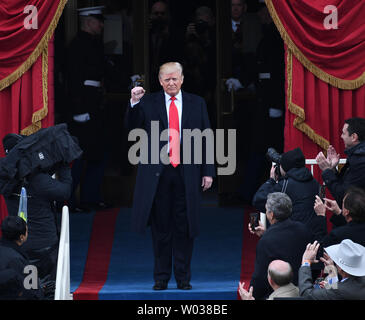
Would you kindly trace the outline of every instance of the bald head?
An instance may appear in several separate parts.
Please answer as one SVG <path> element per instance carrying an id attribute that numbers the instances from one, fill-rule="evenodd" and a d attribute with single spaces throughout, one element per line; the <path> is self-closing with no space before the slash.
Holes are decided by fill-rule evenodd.
<path id="1" fill-rule="evenodd" d="M 269 268 L 270 269 L 274 270 L 278 272 L 289 272 L 290 268 L 291 270 L 290 264 L 284 261 L 280 260 L 275 260 L 270 263 Z"/>
<path id="2" fill-rule="evenodd" d="M 268 268 L 268 275 L 269 281 L 270 283 L 270 279 L 275 284 L 280 287 L 288 284 L 292 282 L 293 276 L 293 272 L 291 267 L 290 264 L 284 261 L 280 260 L 275 260 L 270 263 L 270 264 Z"/>

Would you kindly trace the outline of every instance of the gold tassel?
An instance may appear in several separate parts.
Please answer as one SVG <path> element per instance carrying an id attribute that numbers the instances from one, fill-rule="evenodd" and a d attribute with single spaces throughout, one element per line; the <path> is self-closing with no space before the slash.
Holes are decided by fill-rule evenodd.
<path id="1" fill-rule="evenodd" d="M 294 120 L 293 126 L 302 132 L 318 145 L 324 150 L 326 151 L 330 145 L 329 141 L 320 135 L 315 132 L 309 125 L 305 123 L 305 110 L 301 107 L 292 102 L 292 87 L 293 83 L 292 72 L 292 60 L 293 58 L 292 53 L 288 48 L 287 53 L 287 68 L 286 73 L 287 71 L 288 90 L 287 94 L 288 108 L 289 111 L 297 116 Z"/>
<path id="2" fill-rule="evenodd" d="M 43 108 L 33 113 L 32 118 L 32 124 L 21 131 L 21 134 L 25 135 L 29 135 L 36 132 L 40 129 L 42 128 L 41 121 L 47 116 L 48 112 L 48 44 L 47 46 L 42 54 L 42 87 L 43 103 Z"/>
<path id="3" fill-rule="evenodd" d="M 10 75 L 4 79 L 0 81 L 0 91 L 9 86 L 19 79 L 23 74 L 29 70 L 38 58 L 42 55 L 42 84 L 43 104 L 43 108 L 33 113 L 32 118 L 32 123 L 27 127 L 21 130 L 21 134 L 25 135 L 29 135 L 36 132 L 42 128 L 41 121 L 47 116 L 48 112 L 48 44 L 56 28 L 65 6 L 68 0 L 60 0 L 58 7 L 54 16 L 46 32 L 41 40 L 35 49 L 26 61 L 15 71 Z"/>
<path id="4" fill-rule="evenodd" d="M 61 0 L 56 11 L 55 15 L 52 20 L 46 32 L 41 40 L 35 49 L 24 63 L 16 70 L 11 74 L 5 78 L 0 81 L 0 91 L 4 89 L 12 84 L 20 78 L 25 72 L 29 70 L 42 53 L 47 46 L 57 26 L 59 20 L 62 14 L 64 7 L 68 0 Z"/>

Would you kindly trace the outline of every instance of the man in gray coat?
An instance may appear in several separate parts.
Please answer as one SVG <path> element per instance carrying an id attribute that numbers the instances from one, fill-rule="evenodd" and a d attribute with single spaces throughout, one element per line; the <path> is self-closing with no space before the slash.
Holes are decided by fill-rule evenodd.
<path id="1" fill-rule="evenodd" d="M 299 285 L 300 295 L 305 298 L 311 300 L 365 300 L 365 247 L 362 246 L 346 238 L 339 244 L 324 248 L 327 253 L 321 261 L 325 263 L 327 270 L 337 271 L 342 280 L 334 283 L 328 288 L 317 289 L 313 287 L 310 264 L 314 262 L 319 248 L 319 244 L 316 240 L 313 244 L 308 244 L 306 250 L 303 255 L 302 265 L 299 271 Z M 332 280 L 335 277 L 331 275 Z"/>

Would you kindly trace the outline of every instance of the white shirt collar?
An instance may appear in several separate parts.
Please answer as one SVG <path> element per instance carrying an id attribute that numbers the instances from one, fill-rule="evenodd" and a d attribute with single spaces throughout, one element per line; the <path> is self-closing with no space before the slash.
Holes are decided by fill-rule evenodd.
<path id="1" fill-rule="evenodd" d="M 182 101 L 182 94 L 181 89 L 178 94 L 175 96 L 177 101 L 183 102 Z M 165 92 L 164 91 L 165 97 L 165 99 L 166 103 L 170 102 L 171 96 L 169 95 Z"/>

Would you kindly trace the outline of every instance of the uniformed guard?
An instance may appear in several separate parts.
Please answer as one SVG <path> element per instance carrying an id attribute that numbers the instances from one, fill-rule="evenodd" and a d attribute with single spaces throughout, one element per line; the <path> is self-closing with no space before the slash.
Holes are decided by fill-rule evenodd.
<path id="1" fill-rule="evenodd" d="M 249 130 L 255 134 L 252 139 L 242 183 L 238 192 L 243 202 L 251 204 L 252 198 L 254 194 L 262 183 L 263 171 L 271 169 L 271 163 L 266 159 L 265 155 L 269 147 L 275 148 L 279 153 L 283 153 L 284 143 L 285 103 L 285 70 L 284 43 L 271 17 L 264 0 L 259 0 L 258 15 L 262 26 L 261 39 L 257 47 L 254 67 L 250 66 L 254 71 L 256 97 L 255 106 L 250 110 L 252 118 L 251 122 L 253 125 Z"/>
<path id="2" fill-rule="evenodd" d="M 266 144 L 265 149 L 272 147 L 276 149 L 279 153 L 283 152 L 284 141 L 285 105 L 285 70 L 284 47 L 284 43 L 279 32 L 276 27 L 272 19 L 264 1 L 260 0 L 260 7 L 258 14 L 262 23 L 262 30 L 263 36 L 261 41 L 258 46 L 257 53 L 257 88 L 259 109 L 262 113 L 259 117 L 264 117 L 260 128 L 264 134 L 263 139 Z"/>
<path id="3" fill-rule="evenodd" d="M 106 161 L 106 151 L 103 146 L 103 136 L 104 130 L 103 117 L 103 83 L 105 71 L 104 54 L 104 49 L 102 37 L 104 25 L 103 6 L 79 9 L 80 30 L 69 46 L 68 53 L 67 83 L 69 102 L 69 131 L 79 139 L 80 146 L 84 153 L 81 159 L 75 161 L 72 170 L 74 192 L 80 183 L 80 203 L 76 204 L 74 195 L 70 205 L 72 209 L 86 211 L 105 207 L 101 193 L 101 189 Z"/>

